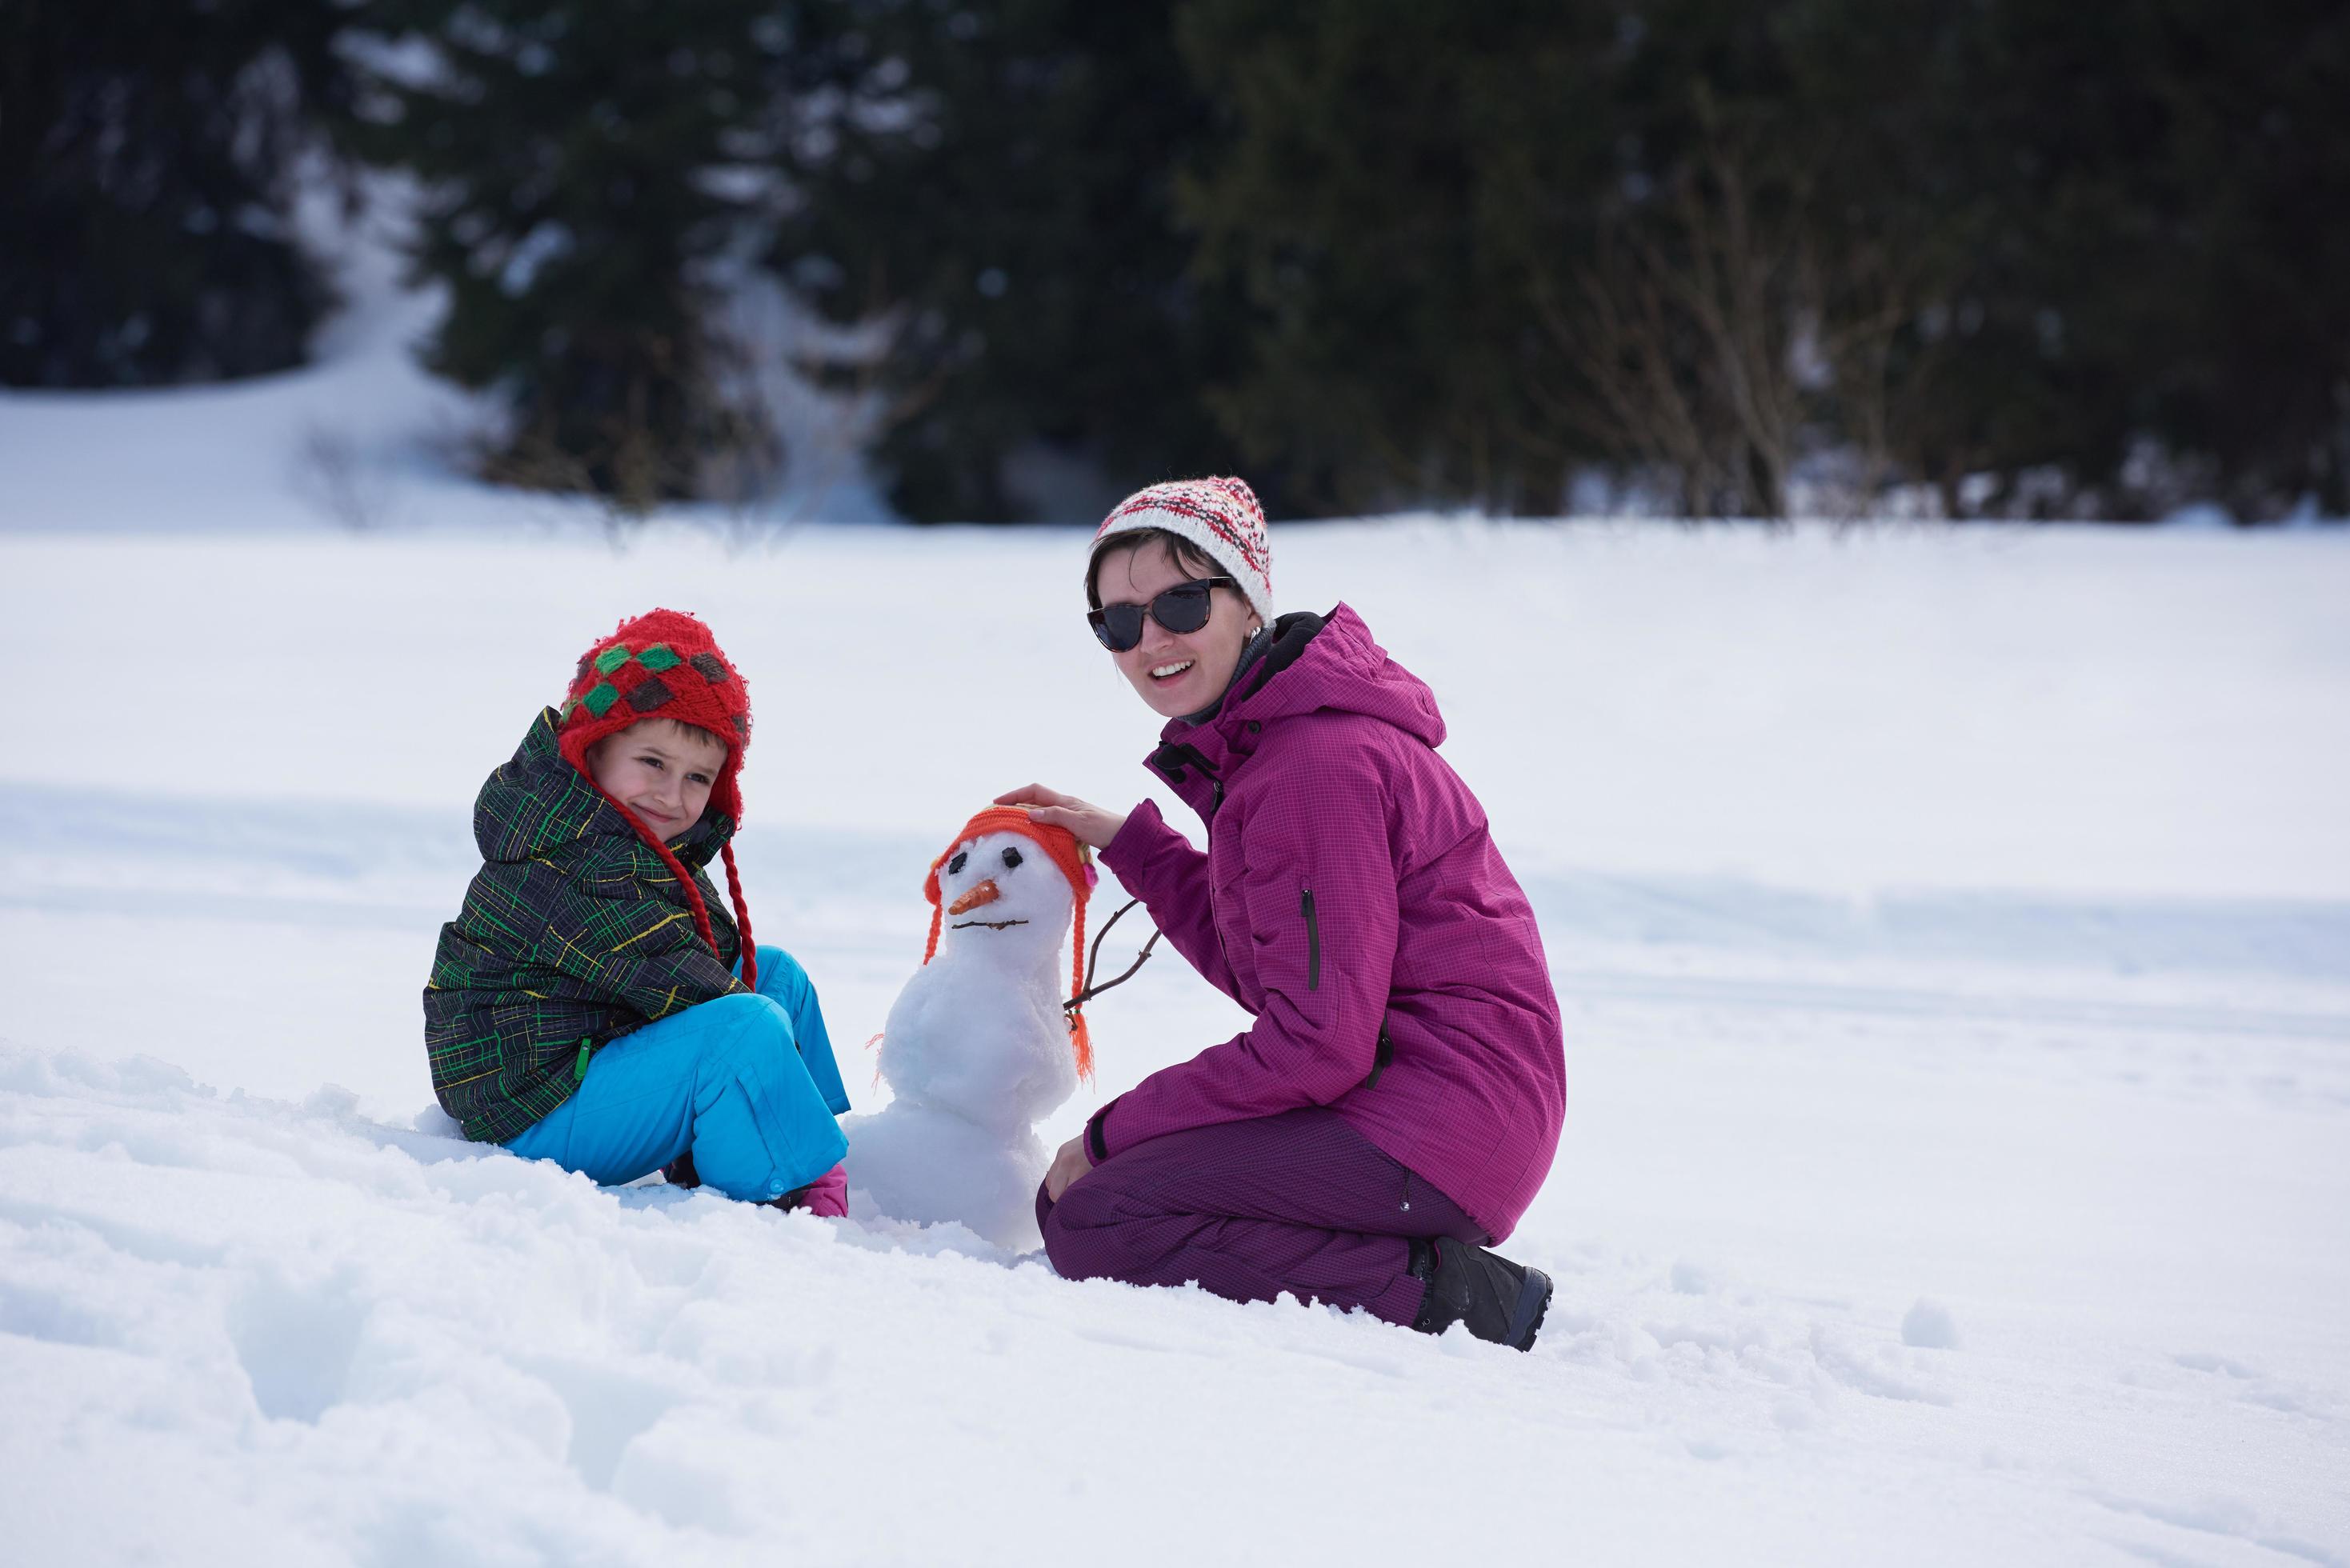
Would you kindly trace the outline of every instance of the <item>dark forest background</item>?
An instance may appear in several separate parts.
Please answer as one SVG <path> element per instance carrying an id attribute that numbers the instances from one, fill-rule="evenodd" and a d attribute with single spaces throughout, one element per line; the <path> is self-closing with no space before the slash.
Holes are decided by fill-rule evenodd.
<path id="1" fill-rule="evenodd" d="M 1023 479 L 1052 463 L 1117 490 L 1180 472 L 1242 471 L 1290 515 L 1447 502 L 1554 514 L 1578 476 L 1604 475 L 1686 515 L 1779 516 L 1804 485 L 1862 510 L 1894 490 L 1930 492 L 1946 515 L 2144 518 L 2209 502 L 2246 522 L 2350 510 L 2350 8 L 2317 1 L 2122 0 L 2090 7 L 2023 0 L 1689 0 L 1428 5 L 1422 0 L 163 0 L 115 5 L 5 0 L 0 30 L 0 383 L 25 388 L 144 386 L 255 375 L 300 363 L 333 291 L 291 222 L 297 192 L 400 170 L 421 192 L 413 269 L 451 298 L 428 363 L 510 411 L 482 466 L 497 481 L 598 493 L 629 508 L 707 493 L 712 472 L 769 472 L 778 458 L 723 322 L 726 292 L 764 274 L 830 320 L 879 322 L 875 352 L 803 369 L 879 395 L 875 455 L 900 510 L 918 519 L 1020 519 L 1051 508 Z"/>

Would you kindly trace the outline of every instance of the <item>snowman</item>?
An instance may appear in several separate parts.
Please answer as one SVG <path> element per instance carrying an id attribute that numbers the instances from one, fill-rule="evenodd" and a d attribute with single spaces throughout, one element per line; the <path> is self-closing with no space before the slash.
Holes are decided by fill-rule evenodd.
<path id="1" fill-rule="evenodd" d="M 1017 1251 L 1039 1244 L 1034 1201 L 1049 1160 L 1033 1125 L 1062 1105 L 1090 1069 L 1089 1043 L 1081 1013 L 1064 1006 L 1058 977 L 1063 937 L 1075 925 L 1076 964 L 1082 961 L 1086 903 L 1096 877 L 1089 855 L 1066 829 L 1036 823 L 1017 808 L 991 808 L 975 815 L 931 867 L 924 889 L 932 909 L 929 948 L 887 1015 L 878 1064 L 895 1098 L 880 1112 L 843 1121 L 850 1143 L 849 1179 L 884 1216 L 920 1222 L 957 1221 L 994 1244 Z"/>

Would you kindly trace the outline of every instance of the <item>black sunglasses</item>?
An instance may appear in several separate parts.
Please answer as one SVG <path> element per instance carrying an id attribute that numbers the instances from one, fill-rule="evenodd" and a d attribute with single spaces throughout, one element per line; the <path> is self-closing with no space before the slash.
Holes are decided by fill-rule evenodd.
<path id="1" fill-rule="evenodd" d="M 1129 603 L 1109 604 L 1089 611 L 1087 618 L 1098 640 L 1111 651 L 1127 651 L 1137 646 L 1142 638 L 1144 610 L 1166 630 L 1179 634 L 1198 631 L 1210 619 L 1212 589 L 1219 587 L 1239 589 L 1238 580 L 1226 575 L 1186 581 L 1159 592 L 1146 606 Z"/>

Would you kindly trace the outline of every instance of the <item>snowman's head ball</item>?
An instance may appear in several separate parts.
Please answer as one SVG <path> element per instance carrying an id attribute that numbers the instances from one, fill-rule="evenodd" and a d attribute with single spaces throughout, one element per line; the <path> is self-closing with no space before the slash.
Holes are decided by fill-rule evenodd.
<path id="1" fill-rule="evenodd" d="M 975 934 L 952 940 L 978 941 L 984 936 L 1014 939 L 1024 946 L 1032 939 L 1046 939 L 1055 950 L 1071 917 L 1075 893 L 1061 870 L 1034 839 L 1018 833 L 996 832 L 958 844 L 937 871 L 944 930 Z"/>
<path id="2" fill-rule="evenodd" d="M 923 889 L 932 908 L 931 929 L 923 961 L 929 963 L 943 939 L 982 952 L 987 944 L 1003 944 L 1008 961 L 1015 949 L 1024 957 L 1038 948 L 1056 952 L 1063 931 L 1074 926 L 1071 995 L 1082 992 L 1087 903 L 1096 878 L 1089 852 L 1066 829 L 1037 822 L 1017 807 L 992 807 L 974 815 L 931 867 Z M 1090 1040 L 1081 1009 L 1070 1012 L 1071 1044 L 1080 1075 L 1091 1076 Z"/>

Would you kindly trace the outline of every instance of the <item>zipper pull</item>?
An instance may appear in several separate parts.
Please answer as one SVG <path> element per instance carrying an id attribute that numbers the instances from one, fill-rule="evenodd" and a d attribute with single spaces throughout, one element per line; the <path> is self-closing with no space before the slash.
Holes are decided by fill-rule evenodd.
<path id="1" fill-rule="evenodd" d="M 592 1046 L 588 1037 L 583 1037 L 578 1054 L 575 1062 L 575 1083 L 583 1082 L 588 1073 L 592 1054 Z"/>

